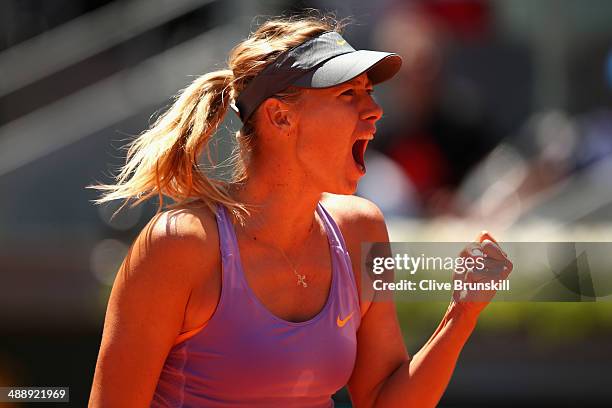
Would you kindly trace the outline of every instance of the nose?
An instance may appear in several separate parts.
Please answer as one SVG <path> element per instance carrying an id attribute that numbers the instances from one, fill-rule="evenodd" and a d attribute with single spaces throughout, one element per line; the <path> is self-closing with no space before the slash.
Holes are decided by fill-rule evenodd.
<path id="1" fill-rule="evenodd" d="M 373 121 L 374 123 L 382 117 L 383 111 L 381 107 L 375 100 L 372 96 L 368 94 L 366 100 L 364 108 L 361 115 L 361 119 L 366 120 Z"/>

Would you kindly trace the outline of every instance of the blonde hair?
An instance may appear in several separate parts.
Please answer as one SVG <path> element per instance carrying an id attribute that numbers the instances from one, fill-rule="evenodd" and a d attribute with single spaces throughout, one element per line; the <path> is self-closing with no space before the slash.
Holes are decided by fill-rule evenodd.
<path id="1" fill-rule="evenodd" d="M 328 31 L 341 31 L 345 25 L 344 21 L 339 21 L 331 13 L 322 14 L 315 10 L 310 10 L 300 15 L 272 18 L 262 24 L 246 39 L 232 49 L 228 59 L 228 68 L 204 74 L 178 93 L 169 109 L 158 118 L 150 128 L 142 133 L 128 145 L 126 161 L 114 178 L 116 184 L 99 184 L 86 187 L 102 191 L 102 196 L 92 202 L 99 204 L 119 199 L 125 200 L 116 213 L 132 200 L 131 208 L 154 196 L 158 196 L 158 213 L 163 209 L 165 196 L 176 202 L 168 208 L 174 208 L 193 200 L 201 199 L 214 213 L 217 203 L 226 206 L 242 224 L 249 211 L 248 206 L 233 199 L 227 190 L 231 185 L 245 182 L 248 178 L 247 165 L 257 134 L 255 113 L 236 133 L 237 145 L 229 160 L 234 167 L 230 182 L 212 178 L 199 169 L 198 158 L 205 151 L 213 169 L 219 167 L 212 158 L 209 143 L 224 118 L 231 100 L 235 99 L 251 80 L 281 53 L 298 45 L 311 38 Z M 300 94 L 294 86 L 273 96 L 291 101 Z"/>

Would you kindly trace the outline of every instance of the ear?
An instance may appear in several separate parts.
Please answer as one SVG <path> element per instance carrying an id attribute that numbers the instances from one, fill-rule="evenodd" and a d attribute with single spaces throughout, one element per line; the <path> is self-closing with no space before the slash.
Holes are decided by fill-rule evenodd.
<path id="1" fill-rule="evenodd" d="M 262 112 L 264 120 L 271 126 L 281 131 L 287 131 L 291 128 L 294 117 L 293 112 L 288 104 L 277 98 L 272 97 L 265 100 L 262 104 Z"/>

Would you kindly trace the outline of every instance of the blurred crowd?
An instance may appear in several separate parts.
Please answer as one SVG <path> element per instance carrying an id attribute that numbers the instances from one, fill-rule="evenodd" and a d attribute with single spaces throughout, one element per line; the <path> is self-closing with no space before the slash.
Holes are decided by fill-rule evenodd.
<path id="1" fill-rule="evenodd" d="M 427 2 L 392 2 L 385 11 L 372 37 L 372 46 L 398 52 L 405 60 L 399 76 L 383 95 L 383 105 L 387 113 L 367 158 L 368 173 L 360 185 L 359 193 L 379 203 L 386 214 L 428 218 L 443 216 L 470 218 L 496 218 L 508 226 L 539 213 L 566 223 L 587 219 L 609 221 L 612 217 L 610 186 L 608 178 L 612 148 L 612 113 L 609 103 L 612 99 L 612 53 L 600 54 L 590 64 L 600 68 L 594 71 L 595 78 L 587 78 L 580 72 L 575 76 L 578 86 L 587 79 L 604 89 L 604 97 L 575 106 L 550 103 L 537 110 L 532 101 L 533 90 L 518 95 L 510 88 L 534 87 L 535 60 L 528 50 L 529 43 L 510 46 L 503 44 L 502 33 L 495 20 L 494 2 L 476 1 L 431 1 Z M 469 54 L 479 60 L 475 69 L 463 61 Z M 516 112 L 511 123 L 503 116 L 505 111 Z M 498 58 L 501 49 L 508 55 Z M 500 66 L 499 59 L 506 61 L 506 66 Z M 550 208 L 546 204 L 561 201 Z M 571 60 L 565 64 L 577 64 Z"/>

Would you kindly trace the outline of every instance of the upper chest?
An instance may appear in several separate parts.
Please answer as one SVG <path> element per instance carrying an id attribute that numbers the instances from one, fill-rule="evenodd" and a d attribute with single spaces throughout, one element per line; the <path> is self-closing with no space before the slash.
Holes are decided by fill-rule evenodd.
<path id="1" fill-rule="evenodd" d="M 297 322 L 309 320 L 323 310 L 332 290 L 332 260 L 334 248 L 330 248 L 327 234 L 323 229 L 317 239 L 313 239 L 294 256 L 283 254 L 272 248 L 252 244 L 237 234 L 239 261 L 244 279 L 249 289 L 269 312 L 284 320 Z M 212 316 L 220 299 L 222 280 L 222 261 L 220 255 L 216 261 L 215 272 L 207 277 L 207 282 L 196 282 L 186 309 L 183 332 L 202 325 Z M 351 269 L 359 294 L 361 291 L 361 241 L 363 237 L 357 225 L 347 221 L 340 209 L 328 204 L 326 208 L 342 234 L 350 259 Z M 366 312 L 370 302 L 360 296 L 361 316 Z M 300 284 L 300 280 L 307 283 L 307 288 Z"/>

